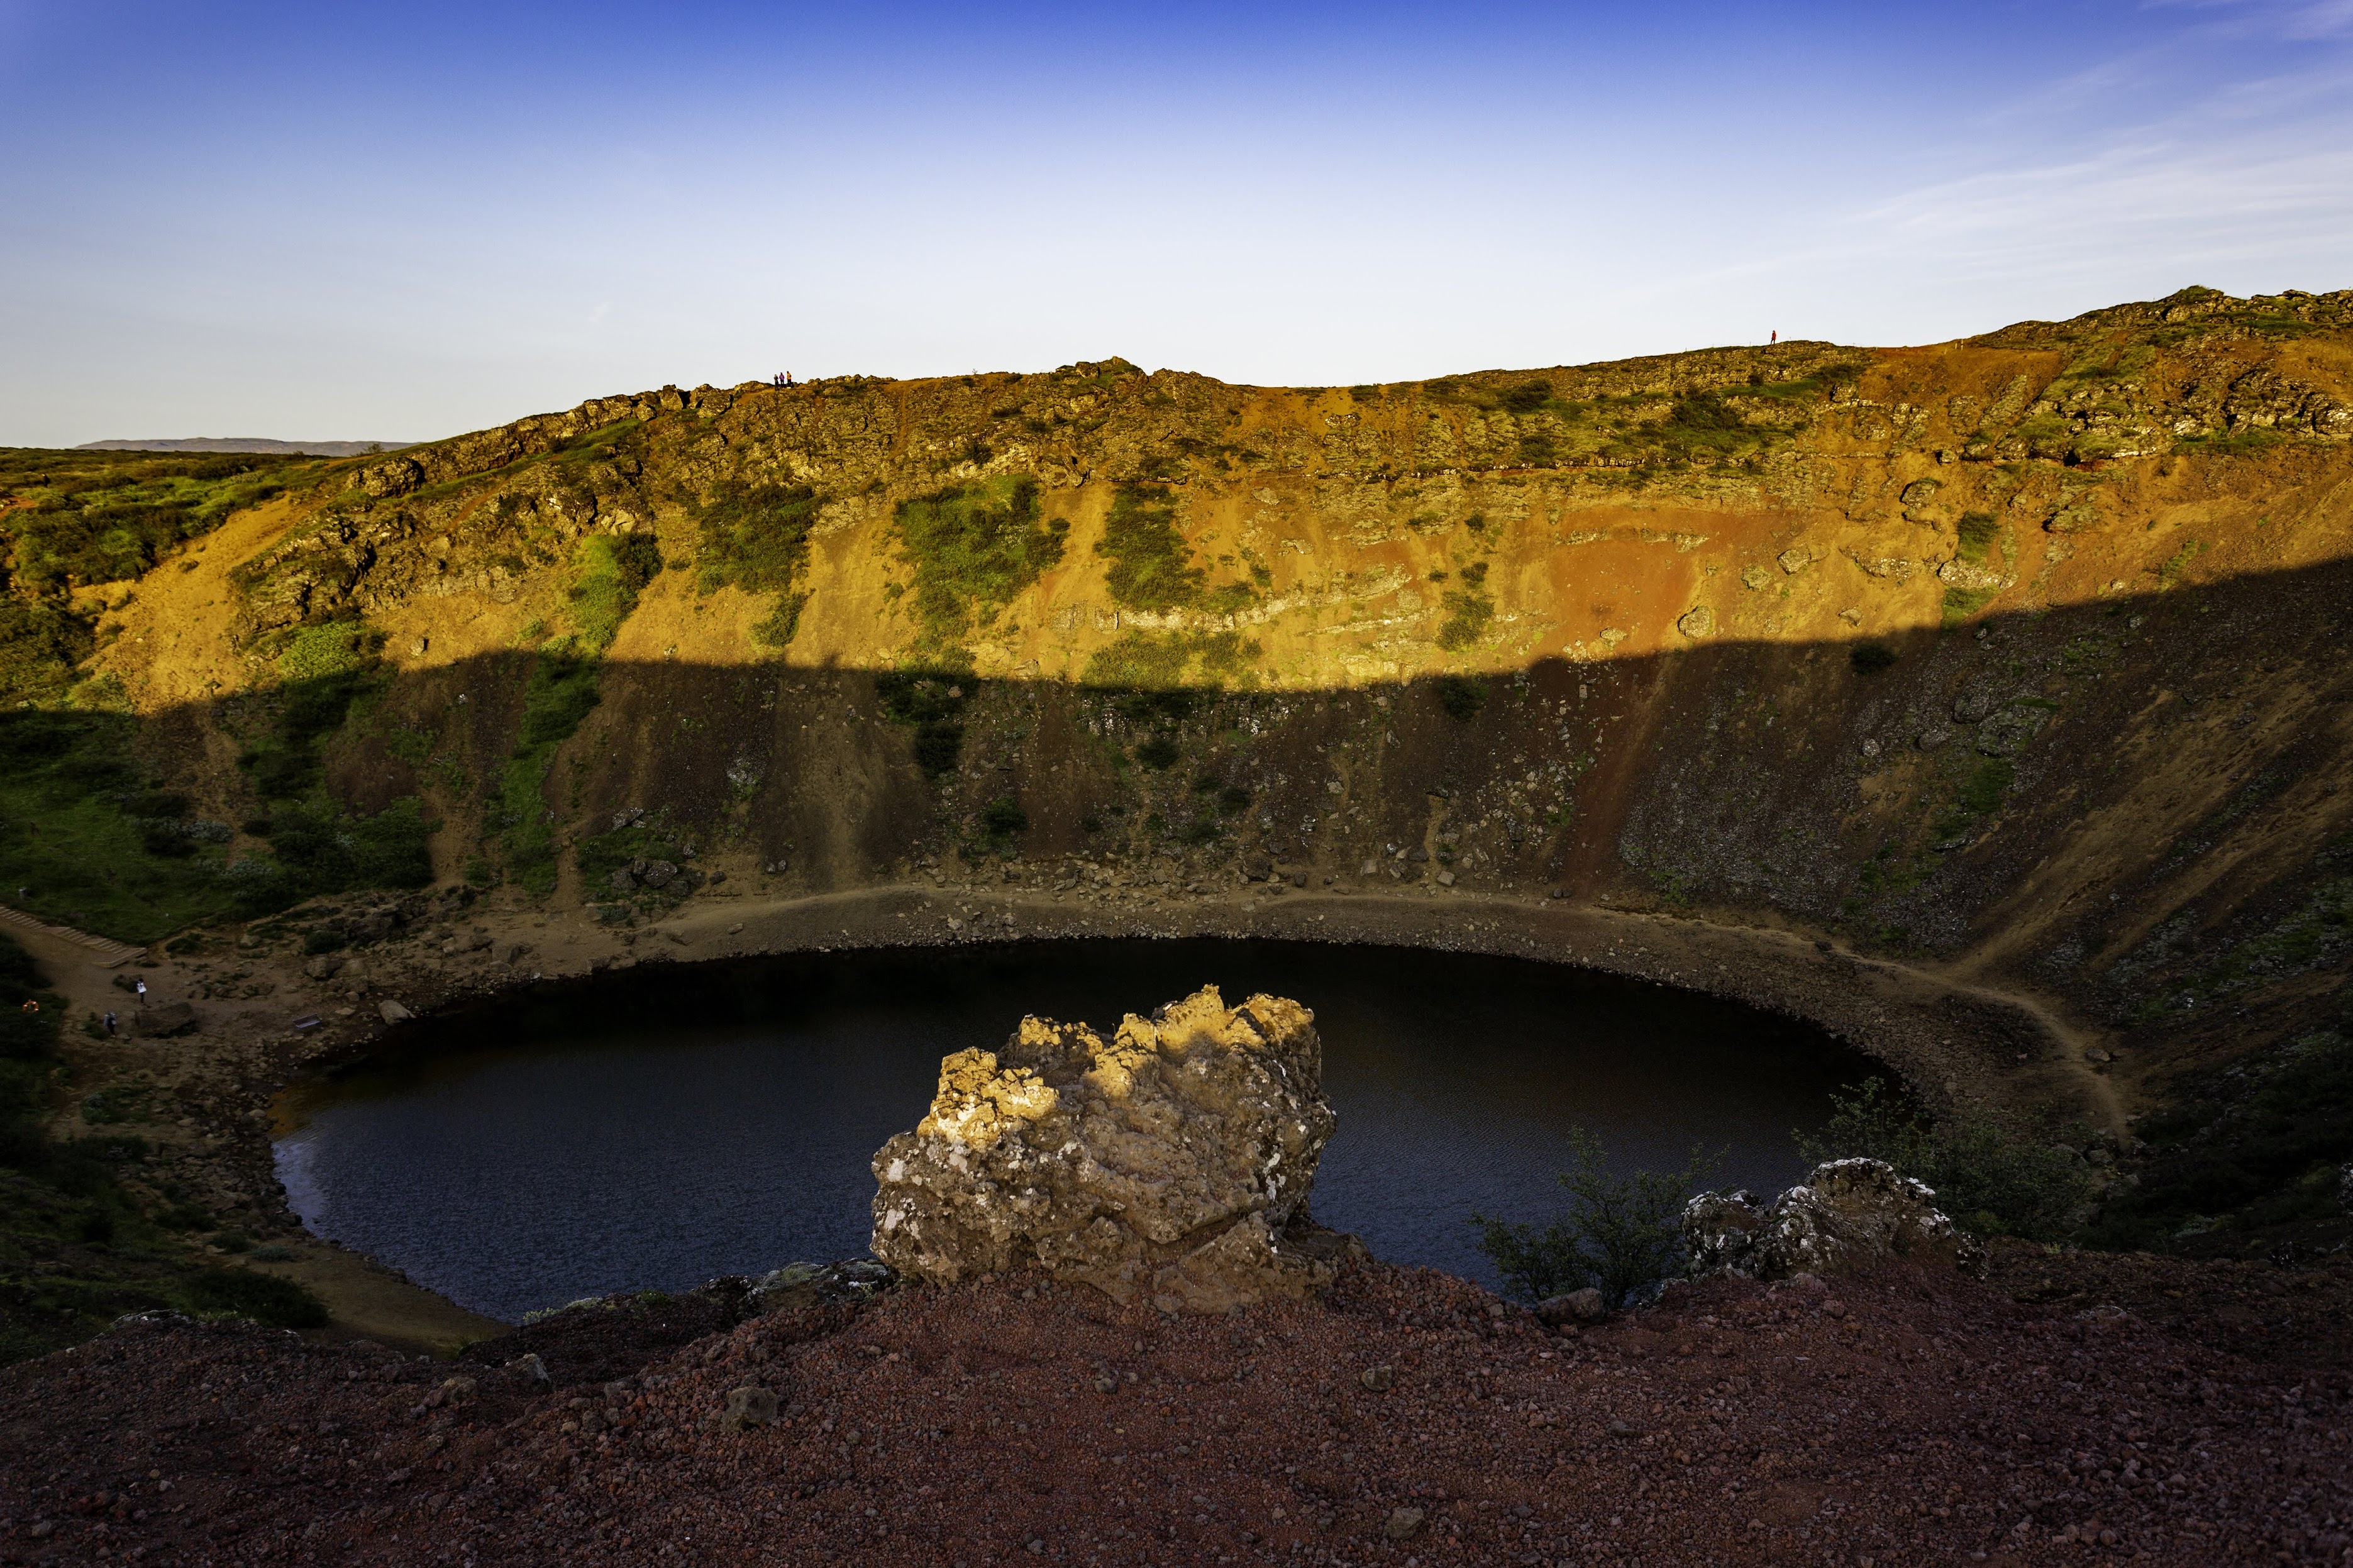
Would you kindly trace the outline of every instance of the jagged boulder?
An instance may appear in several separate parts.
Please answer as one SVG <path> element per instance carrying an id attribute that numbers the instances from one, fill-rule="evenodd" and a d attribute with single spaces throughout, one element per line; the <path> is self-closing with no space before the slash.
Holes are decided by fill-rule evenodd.
<path id="1" fill-rule="evenodd" d="M 1123 1302 L 1142 1296 L 1166 1310 L 1220 1311 L 1272 1297 L 1299 1297 L 1329 1284 L 1345 1242 L 1304 1224 L 1315 1165 L 1335 1123 L 1320 1087 L 1321 1050 L 1310 1011 L 1291 1000 L 1258 994 L 1232 1008 L 1210 987 L 1144 1018 L 1129 1014 L 1108 1042 L 1087 1026 L 1026 1017 L 1001 1051 L 964 1050 L 944 1058 L 936 1099 L 916 1131 L 892 1138 L 875 1156 L 872 1254 L 897 1272 L 940 1283 L 1032 1266 L 1060 1279 L 1092 1284 Z"/>
<path id="2" fill-rule="evenodd" d="M 1765 1207 L 1749 1192 L 1704 1193 L 1690 1201 L 1682 1221 L 1693 1273 L 1698 1275 L 1727 1273 L 1767 1280 L 1854 1270 L 1891 1258 L 1942 1262 L 1973 1274 L 1984 1272 L 1985 1249 L 1933 1205 L 1934 1191 L 1876 1160 L 1846 1159 L 1819 1164 L 1804 1184 L 1791 1188 Z"/>

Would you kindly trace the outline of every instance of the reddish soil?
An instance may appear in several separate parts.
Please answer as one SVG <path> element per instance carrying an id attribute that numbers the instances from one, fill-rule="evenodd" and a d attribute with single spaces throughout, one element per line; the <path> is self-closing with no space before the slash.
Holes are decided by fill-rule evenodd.
<path id="1" fill-rule="evenodd" d="M 1957 1278 L 1898 1272 L 1814 1289 L 1723 1280 L 1674 1288 L 1659 1307 L 1562 1338 L 1449 1276 L 1374 1265 L 1352 1270 L 1324 1301 L 1179 1321 L 1030 1280 L 900 1291 L 862 1308 L 783 1311 L 728 1327 L 726 1303 L 701 1297 L 575 1310 L 451 1364 L 230 1324 L 134 1323 L 76 1350 L 0 1372 L 0 1563 L 907 1563 L 1699 1564 L 2347 1561 L 2349 1379 L 2236 1358 L 2109 1307 L 2084 1313 L 2021 1303 Z M 738 1433 L 718 1422 L 728 1391 L 755 1382 L 780 1396 L 777 1424 Z M 555 1380 L 543 1393 L 492 1368 L 529 1346 Z M 436 1394 L 453 1372 L 478 1380 L 470 1398 Z"/>

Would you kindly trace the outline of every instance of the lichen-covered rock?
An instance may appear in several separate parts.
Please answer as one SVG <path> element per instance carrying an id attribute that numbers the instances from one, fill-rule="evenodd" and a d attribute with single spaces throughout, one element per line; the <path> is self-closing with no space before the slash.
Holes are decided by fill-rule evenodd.
<path id="1" fill-rule="evenodd" d="M 1130 1014 L 1108 1042 L 1088 1026 L 1027 1017 L 1000 1051 L 962 1050 L 944 1059 L 936 1100 L 916 1131 L 892 1138 L 875 1157 L 873 1255 L 898 1272 L 939 1283 L 1031 1266 L 1061 1279 L 1092 1284 L 1123 1302 L 1141 1296 L 1166 1310 L 1212 1311 L 1320 1289 L 1334 1275 L 1333 1247 L 1303 1224 L 1313 1175 L 1335 1120 L 1320 1089 L 1321 1048 L 1310 1011 L 1290 1000 L 1259 994 L 1231 1009 L 1208 987 L 1146 1019 Z"/>
<path id="2" fill-rule="evenodd" d="M 1983 1247 L 1933 1205 L 1934 1191 L 1879 1161 L 1849 1158 L 1818 1165 L 1806 1184 L 1790 1189 L 1763 1209 L 1750 1192 L 1703 1193 L 1688 1204 L 1682 1222 L 1694 1274 L 1727 1273 L 1767 1280 L 1852 1270 L 1890 1258 L 1943 1262 L 1970 1273 L 1982 1273 L 1986 1259 Z"/>

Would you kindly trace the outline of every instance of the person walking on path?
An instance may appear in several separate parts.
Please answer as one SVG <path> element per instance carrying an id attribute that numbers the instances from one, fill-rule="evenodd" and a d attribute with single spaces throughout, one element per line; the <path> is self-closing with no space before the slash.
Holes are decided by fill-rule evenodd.
<path id="1" fill-rule="evenodd" d="M 108 1011 L 103 1014 L 103 1024 L 107 1034 L 111 1038 L 116 1035 L 118 1023 L 117 1015 L 111 1011 Z"/>
<path id="2" fill-rule="evenodd" d="M 134 981 L 134 991 L 137 997 L 142 1002 L 147 993 L 147 985 L 143 978 Z"/>

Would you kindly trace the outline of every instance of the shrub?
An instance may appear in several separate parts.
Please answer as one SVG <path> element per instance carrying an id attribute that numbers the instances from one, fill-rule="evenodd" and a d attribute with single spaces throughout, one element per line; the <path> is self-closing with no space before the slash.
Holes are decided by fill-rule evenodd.
<path id="1" fill-rule="evenodd" d="M 1447 616 L 1436 637 L 1439 647 L 1449 651 L 1460 651 L 1474 644 L 1493 618 L 1494 605 L 1483 586 L 1488 566 L 1482 561 L 1460 567 L 1458 576 L 1461 586 L 1443 591 L 1441 603 Z M 1464 524 L 1474 531 L 1483 530 L 1486 521 L 1482 514 L 1473 513 Z"/>
<path id="2" fill-rule="evenodd" d="M 1964 514 L 1958 524 L 1958 553 L 1965 560 L 1972 562 L 1981 561 L 1998 535 L 2000 524 L 1993 513 L 1983 511 L 1973 511 Z"/>
<path id="3" fill-rule="evenodd" d="M 1166 735 L 1154 735 L 1137 746 L 1134 755 L 1137 761 L 1145 766 L 1155 771 L 1165 771 L 1177 763 L 1182 755 L 1175 741 Z"/>
<path id="4" fill-rule="evenodd" d="M 277 647 L 274 664 L 280 679 L 289 683 L 313 682 L 363 671 L 373 666 L 384 636 L 357 619 L 341 619 L 300 626 L 286 634 Z"/>
<path id="5" fill-rule="evenodd" d="M 884 713 L 894 721 L 914 726 L 914 761 L 922 772 L 934 778 L 954 772 L 958 760 L 964 731 L 959 718 L 967 701 L 966 688 L 972 678 L 968 670 L 935 665 L 913 667 L 876 676 L 874 691 Z"/>
<path id="6" fill-rule="evenodd" d="M 1845 1094 L 1832 1095 L 1833 1114 L 1819 1137 L 1796 1135 L 1801 1154 L 1810 1163 L 1856 1156 L 1879 1160 L 1935 1190 L 1939 1206 L 1966 1227 L 1988 1234 L 2009 1234 L 2034 1240 L 2052 1240 L 2066 1233 L 2092 1194 L 2090 1171 L 2072 1150 L 2047 1141 L 2023 1142 L 1989 1120 L 1968 1114 L 1934 1124 L 1897 1100 L 1883 1079 L 1874 1077 Z"/>
<path id="7" fill-rule="evenodd" d="M 623 535 L 591 534 L 581 540 L 575 557 L 575 579 L 569 591 L 574 622 L 581 643 L 591 653 L 601 653 L 611 646 L 641 593 L 663 566 L 658 542 L 651 534 L 633 533 Z"/>
<path id="8" fill-rule="evenodd" d="M 554 828 L 544 797 L 544 784 L 556 748 L 572 736 L 599 702 L 599 662 L 559 647 L 540 652 L 526 685 L 517 749 L 500 773 L 498 793 L 486 825 L 499 830 L 507 874 L 536 898 L 553 891 L 557 879 Z"/>
<path id="9" fill-rule="evenodd" d="M 59 606 L 0 595 L 0 702 L 11 707 L 19 702 L 54 700 L 72 686 L 76 667 L 91 653 L 95 643 L 90 625 Z"/>
<path id="10" fill-rule="evenodd" d="M 194 1314 L 243 1317 L 273 1328 L 303 1329 L 322 1327 L 329 1321 L 325 1308 L 310 1290 L 291 1279 L 239 1269 L 206 1269 L 183 1281 L 179 1292 Z"/>
<path id="11" fill-rule="evenodd" d="M 1568 1210 L 1543 1226 L 1472 1215 L 1482 1233 L 1479 1247 L 1495 1264 L 1509 1291 L 1532 1301 L 1590 1286 L 1600 1290 L 1607 1307 L 1615 1311 L 1643 1288 L 1681 1272 L 1685 1256 L 1681 1226 L 1682 1213 L 1715 1162 L 1696 1148 L 1682 1171 L 1612 1175 L 1606 1168 L 1602 1145 L 1586 1128 L 1573 1127 L 1569 1133 L 1572 1167 L 1556 1177 L 1570 1196 Z"/>
<path id="12" fill-rule="evenodd" d="M 1201 597 L 1204 571 L 1191 564 L 1191 550 L 1176 525 L 1170 491 L 1162 485 L 1125 484 L 1119 487 L 1105 521 L 1103 535 L 1094 547 L 1095 553 L 1107 559 L 1106 585 L 1115 605 L 1138 610 L 1159 611 L 1193 605 Z"/>
<path id="13" fill-rule="evenodd" d="M 1026 832 L 1029 825 L 1028 815 L 1011 796 L 1000 796 L 983 808 L 979 817 L 980 829 L 988 839 L 1001 842 Z"/>
<path id="14" fill-rule="evenodd" d="M 1037 481 L 1028 478 L 1003 477 L 912 499 L 900 504 L 894 521 L 902 561 L 913 570 L 913 598 L 923 647 L 936 655 L 957 649 L 976 626 L 987 626 L 1005 606 L 1062 558 L 1068 522 L 1040 520 Z"/>
<path id="15" fill-rule="evenodd" d="M 1438 679 L 1433 687 L 1440 710 L 1456 721 L 1468 722 L 1480 712 L 1486 700 L 1487 692 L 1485 683 L 1474 678 L 1448 674 Z"/>
<path id="16" fill-rule="evenodd" d="M 695 514 L 700 534 L 696 556 L 700 586 L 704 593 L 729 584 L 753 593 L 789 591 L 796 584 L 806 563 L 808 535 L 817 521 L 822 501 L 811 488 L 727 480 L 719 485 Z"/>
<path id="17" fill-rule="evenodd" d="M 1669 424 L 1685 430 L 1702 432 L 1730 432 L 1744 429 L 1745 423 L 1737 410 L 1725 402 L 1719 394 L 1712 391 L 1688 393 L 1675 402 L 1669 416 Z"/>
<path id="18" fill-rule="evenodd" d="M 1520 383 L 1503 391 L 1496 398 L 1498 406 L 1515 415 L 1529 415 L 1543 407 L 1553 397 L 1553 388 L 1548 382 L 1542 380 L 1530 380 Z"/>
<path id="19" fill-rule="evenodd" d="M 1867 677 L 1882 673 L 1897 662 L 1898 656 L 1884 645 L 1874 641 L 1857 644 L 1850 651 L 1850 664 L 1857 675 Z"/>
<path id="20" fill-rule="evenodd" d="M 1978 816 L 1989 815 L 2000 808 L 2014 781 L 2015 765 L 2009 758 L 1989 758 L 1980 762 L 1961 786 L 1957 801 L 1963 809 Z"/>
<path id="21" fill-rule="evenodd" d="M 1250 667 L 1261 651 L 1261 644 L 1237 632 L 1164 631 L 1128 631 L 1091 657 L 1081 679 L 1088 686 L 1178 698 L 1186 686 L 1218 687 L 1251 680 Z"/>

